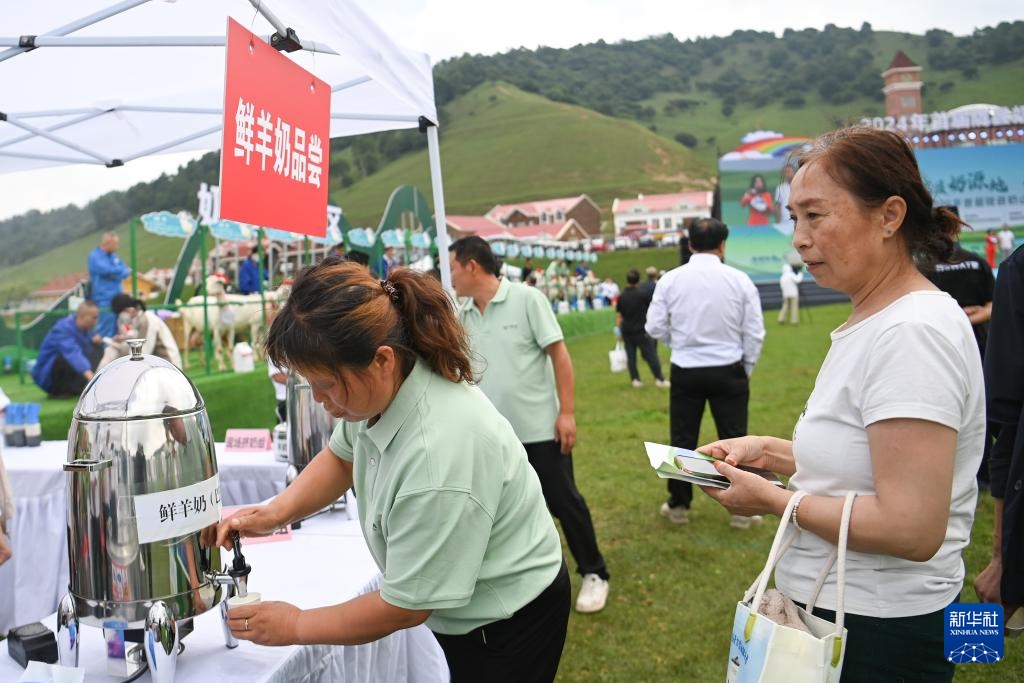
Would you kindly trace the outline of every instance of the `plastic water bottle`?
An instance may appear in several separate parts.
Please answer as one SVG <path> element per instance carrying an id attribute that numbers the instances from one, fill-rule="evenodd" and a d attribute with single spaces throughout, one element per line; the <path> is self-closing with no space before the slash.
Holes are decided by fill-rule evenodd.
<path id="1" fill-rule="evenodd" d="M 23 405 L 15 403 L 8 406 L 7 411 L 7 421 L 5 427 L 5 442 L 8 447 L 25 447 L 25 434 L 23 422 Z"/>
<path id="2" fill-rule="evenodd" d="M 23 404 L 23 420 L 25 440 L 25 446 L 38 447 L 41 443 L 41 433 L 40 414 L 41 406 L 37 403 Z"/>

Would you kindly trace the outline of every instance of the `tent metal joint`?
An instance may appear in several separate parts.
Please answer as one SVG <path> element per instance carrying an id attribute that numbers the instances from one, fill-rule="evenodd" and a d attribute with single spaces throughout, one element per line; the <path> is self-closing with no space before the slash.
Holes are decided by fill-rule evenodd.
<path id="1" fill-rule="evenodd" d="M 301 43 L 294 29 L 287 27 L 283 36 L 279 31 L 272 34 L 270 40 L 270 45 L 277 50 L 290 53 L 302 49 Z"/>
<path id="2" fill-rule="evenodd" d="M 436 127 L 436 123 L 424 116 L 420 116 L 418 120 L 418 128 L 419 132 L 424 133 L 431 127 Z"/>
<path id="3" fill-rule="evenodd" d="M 22 48 L 28 51 L 36 49 L 36 40 L 37 36 L 33 34 L 34 35 L 21 35 L 19 38 L 19 48 Z"/>
<path id="4" fill-rule="evenodd" d="M 7 121 L 8 117 L 7 113 L 3 112 L 0 112 L 0 121 L 5 122 Z"/>
<path id="5" fill-rule="evenodd" d="M 112 159 L 104 165 L 108 168 L 122 167 L 124 164 L 123 160 L 114 158 L 116 159 Z"/>

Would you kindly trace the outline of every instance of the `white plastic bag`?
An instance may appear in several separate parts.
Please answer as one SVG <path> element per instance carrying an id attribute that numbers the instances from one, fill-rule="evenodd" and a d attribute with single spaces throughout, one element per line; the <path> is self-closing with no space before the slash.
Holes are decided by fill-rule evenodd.
<path id="1" fill-rule="evenodd" d="M 627 355 L 623 344 L 620 340 L 613 349 L 608 352 L 611 372 L 614 373 L 623 372 L 627 370 Z"/>

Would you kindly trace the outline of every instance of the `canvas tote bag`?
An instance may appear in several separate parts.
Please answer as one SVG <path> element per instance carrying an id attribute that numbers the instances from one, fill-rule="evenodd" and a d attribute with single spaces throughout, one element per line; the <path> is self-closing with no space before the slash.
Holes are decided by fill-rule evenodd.
<path id="1" fill-rule="evenodd" d="M 838 543 L 819 575 L 806 610 L 797 608 L 800 617 L 810 633 L 779 624 L 756 611 L 767 588 L 769 580 L 780 557 L 792 544 L 799 532 L 791 523 L 792 509 L 806 493 L 797 491 L 790 500 L 781 519 L 765 568 L 737 604 L 732 633 L 726 679 L 728 683 L 837 683 L 840 678 L 847 636 L 844 621 L 845 571 L 849 525 L 855 493 L 848 493 L 844 502 Z M 837 599 L 835 623 L 813 616 L 811 612 L 833 565 L 837 565 Z"/>
<path id="2" fill-rule="evenodd" d="M 627 370 L 627 356 L 623 344 L 620 340 L 613 349 L 609 353 L 610 370 L 613 373 L 623 372 Z"/>

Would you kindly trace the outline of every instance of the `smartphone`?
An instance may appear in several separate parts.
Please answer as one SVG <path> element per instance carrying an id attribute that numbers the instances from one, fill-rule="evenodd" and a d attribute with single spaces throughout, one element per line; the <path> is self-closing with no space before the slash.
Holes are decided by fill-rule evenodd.
<path id="1" fill-rule="evenodd" d="M 699 477 L 724 482 L 728 482 L 727 477 L 718 473 L 711 461 L 699 458 L 677 455 L 675 459 L 677 466 L 685 473 Z"/>

